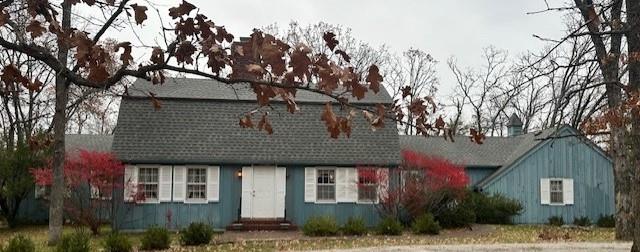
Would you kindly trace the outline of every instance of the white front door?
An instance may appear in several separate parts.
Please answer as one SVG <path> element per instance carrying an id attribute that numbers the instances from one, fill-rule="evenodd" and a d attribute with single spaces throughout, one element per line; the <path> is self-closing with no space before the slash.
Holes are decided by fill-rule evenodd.
<path id="1" fill-rule="evenodd" d="M 284 208 L 286 181 L 286 171 L 284 167 L 266 166 L 251 166 L 242 168 L 242 197 L 241 218 L 284 218 Z"/>

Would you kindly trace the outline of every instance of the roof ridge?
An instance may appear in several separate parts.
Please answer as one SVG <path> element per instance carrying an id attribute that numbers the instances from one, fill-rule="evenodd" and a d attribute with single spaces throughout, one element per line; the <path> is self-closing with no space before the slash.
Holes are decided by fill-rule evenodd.
<path id="1" fill-rule="evenodd" d="M 174 77 L 168 79 L 162 84 L 154 84 L 146 80 L 139 78 L 135 81 L 129 89 L 129 97 L 149 97 L 149 93 L 153 93 L 156 98 L 175 98 L 190 99 L 213 100 L 243 100 L 256 101 L 256 96 L 249 84 L 244 82 L 233 84 L 228 84 L 217 80 L 200 78 L 180 78 Z M 393 101 L 387 90 L 383 88 L 375 94 L 372 90 L 368 91 L 363 99 L 357 99 L 350 95 L 346 95 L 350 103 L 359 104 L 391 104 Z M 299 89 L 297 90 L 295 99 L 297 103 L 316 102 L 326 102 L 335 100 L 312 90 Z M 278 101 L 282 99 L 278 95 L 273 101 Z M 340 92 L 333 92 L 340 96 Z"/>

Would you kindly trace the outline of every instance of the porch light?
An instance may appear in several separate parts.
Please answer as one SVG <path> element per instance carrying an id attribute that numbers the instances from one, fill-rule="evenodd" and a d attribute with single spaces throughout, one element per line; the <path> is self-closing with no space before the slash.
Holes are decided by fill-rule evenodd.
<path id="1" fill-rule="evenodd" d="M 242 178 L 242 170 L 237 170 L 236 175 L 238 178 Z"/>

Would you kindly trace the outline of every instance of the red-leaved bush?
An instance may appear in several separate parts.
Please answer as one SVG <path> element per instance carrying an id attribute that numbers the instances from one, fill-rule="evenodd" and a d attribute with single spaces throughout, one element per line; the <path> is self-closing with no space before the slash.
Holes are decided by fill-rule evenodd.
<path id="1" fill-rule="evenodd" d="M 457 190 L 460 189 L 464 189 L 469 183 L 469 178 L 466 173 L 463 166 L 457 165 L 446 159 L 438 157 L 429 156 L 408 150 L 403 150 L 401 153 L 403 160 L 403 169 L 416 170 L 425 175 L 426 182 L 430 189 L 430 190 L 451 189 Z"/>
<path id="2" fill-rule="evenodd" d="M 426 212 L 435 213 L 445 208 L 453 201 L 460 200 L 464 197 L 466 188 L 469 183 L 469 178 L 466 173 L 463 166 L 457 165 L 445 159 L 426 155 L 408 150 L 403 150 L 401 154 L 403 161 L 399 169 L 390 169 L 391 174 L 377 172 L 380 170 L 370 167 L 358 167 L 359 180 L 357 185 L 361 189 L 371 188 L 362 182 L 372 182 L 391 185 L 387 187 L 379 187 L 377 210 L 381 215 L 394 217 L 398 219 L 405 219 L 409 221 Z M 394 178 L 397 183 L 389 183 L 389 180 Z M 402 218 L 404 216 L 409 218 Z"/>
<path id="3" fill-rule="evenodd" d="M 112 153 L 106 152 L 97 152 L 81 150 L 77 156 L 73 157 L 68 156 L 65 162 L 64 173 L 68 194 L 65 200 L 65 204 L 64 208 L 67 216 L 77 223 L 88 226 L 97 235 L 100 226 L 108 215 L 113 216 L 113 213 L 109 214 L 112 209 L 113 202 L 112 198 L 114 191 L 124 188 L 125 184 L 121 181 L 124 174 L 124 165 L 119 161 L 115 157 Z M 37 185 L 42 186 L 50 186 L 52 183 L 52 175 L 51 162 L 49 161 L 46 167 L 30 169 Z"/>

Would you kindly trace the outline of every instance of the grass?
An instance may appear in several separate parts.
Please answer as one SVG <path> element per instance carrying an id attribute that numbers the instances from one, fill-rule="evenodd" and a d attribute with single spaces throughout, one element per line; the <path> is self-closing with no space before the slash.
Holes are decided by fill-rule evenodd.
<path id="1" fill-rule="evenodd" d="M 198 247 L 181 247 L 178 243 L 179 238 L 176 233 L 172 234 L 173 245 L 171 251 L 264 251 L 287 250 L 327 249 L 372 247 L 383 246 L 414 245 L 455 244 L 517 243 L 556 242 L 568 241 L 581 242 L 610 242 L 614 240 L 614 228 L 594 228 L 588 229 L 570 228 L 530 225 L 516 225 L 514 226 L 497 226 L 481 233 L 468 232 L 463 230 L 445 230 L 440 236 L 423 236 L 406 234 L 402 236 L 395 237 L 377 236 L 371 235 L 359 237 L 343 237 L 309 238 L 289 240 L 255 241 L 238 241 Z M 46 246 L 47 232 L 47 226 L 30 226 L 19 228 L 14 230 L 0 229 L 0 243 L 4 243 L 15 234 L 22 234 L 33 239 L 37 246 L 37 251 L 53 251 L 53 249 Z M 104 236 L 103 234 L 92 239 L 92 245 L 95 250 L 99 249 Z M 139 240 L 142 234 L 130 234 L 128 236 L 136 247 L 140 245 Z M 65 227 L 64 233 L 74 232 L 74 227 Z M 100 233 L 105 234 L 111 231 L 105 226 Z"/>

